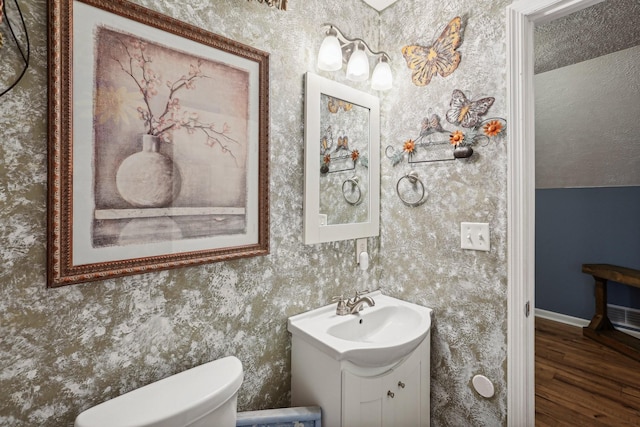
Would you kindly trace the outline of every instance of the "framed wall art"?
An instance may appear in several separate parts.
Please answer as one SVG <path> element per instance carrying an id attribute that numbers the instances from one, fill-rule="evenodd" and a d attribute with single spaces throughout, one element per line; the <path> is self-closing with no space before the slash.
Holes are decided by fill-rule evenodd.
<path id="1" fill-rule="evenodd" d="M 268 108 L 269 54 L 123 0 L 54 0 L 49 3 L 49 105 L 48 286 L 52 287 L 165 269 L 266 254 L 269 250 L 268 173 Z"/>

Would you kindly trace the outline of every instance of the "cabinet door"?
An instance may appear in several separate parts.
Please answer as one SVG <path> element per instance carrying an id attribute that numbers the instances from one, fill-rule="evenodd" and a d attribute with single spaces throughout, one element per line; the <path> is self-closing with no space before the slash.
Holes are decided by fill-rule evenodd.
<path id="1" fill-rule="evenodd" d="M 384 416 L 385 422 L 382 426 L 389 427 L 416 427 L 421 425 L 421 363 L 420 358 L 413 355 L 389 375 L 385 376 L 385 382 L 386 388 L 385 393 L 388 404 L 386 408 L 389 413 Z"/>
<path id="2" fill-rule="evenodd" d="M 383 399 L 383 377 L 364 378 L 355 375 L 347 371 L 343 371 L 342 400 L 342 427 L 383 427 L 382 418 L 384 400 Z"/>
<path id="3" fill-rule="evenodd" d="M 342 372 L 342 427 L 426 427 L 430 426 L 429 413 L 429 387 L 430 383 L 429 374 L 429 348 L 428 343 L 421 346 L 406 360 L 396 368 L 377 377 L 361 377 L 344 370 Z"/>
<path id="4" fill-rule="evenodd" d="M 421 425 L 421 401 L 422 397 L 421 382 L 421 360 L 419 356 L 420 351 L 415 353 L 396 369 L 377 377 L 360 377 L 343 370 L 342 427 L 416 427 Z"/>

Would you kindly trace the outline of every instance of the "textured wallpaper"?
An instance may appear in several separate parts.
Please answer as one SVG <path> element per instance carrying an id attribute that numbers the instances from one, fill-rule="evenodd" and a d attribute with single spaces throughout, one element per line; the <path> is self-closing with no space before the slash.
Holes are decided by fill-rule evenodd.
<path id="1" fill-rule="evenodd" d="M 385 292 L 434 308 L 435 326 L 432 337 L 432 379 L 431 398 L 433 426 L 493 426 L 506 424 L 506 157 L 507 143 L 503 133 L 489 142 L 474 145 L 474 156 L 464 160 L 408 165 L 406 160 L 395 166 L 383 154 L 382 165 L 381 270 L 380 283 Z M 403 142 L 420 134 L 423 118 L 438 114 L 443 129 L 468 131 L 445 120 L 455 88 L 461 90 L 472 100 L 493 96 L 496 100 L 483 118 L 506 116 L 505 11 L 508 1 L 415 1 L 399 1 L 381 13 L 381 48 L 391 55 L 395 88 L 381 96 L 382 116 L 382 145 L 401 149 Z M 401 50 L 404 45 L 430 46 L 441 34 L 445 26 L 456 16 L 462 17 L 462 42 L 458 48 L 461 58 L 458 68 L 446 78 L 436 74 L 426 86 L 415 86 Z M 491 252 L 460 250 L 460 223 L 464 222 L 489 222 Z M 428 197 L 424 204 L 414 208 L 403 205 L 395 191 L 397 180 L 414 169 L 425 185 Z M 475 374 L 483 374 L 494 382 L 496 395 L 489 399 L 482 398 L 472 389 L 471 380 Z M 449 133 L 430 135 L 431 141 L 448 140 Z"/>
<path id="2" fill-rule="evenodd" d="M 46 289 L 46 1 L 26 0 L 21 2 L 33 44 L 30 70 L 17 88 L 0 99 L 0 390 L 0 426 L 70 426 L 77 414 L 86 408 L 172 374 L 226 355 L 236 355 L 243 363 L 246 376 L 239 395 L 239 411 L 289 406 L 290 336 L 286 329 L 287 317 L 328 303 L 332 296 L 365 288 L 381 288 L 385 293 L 434 308 L 436 317 L 432 340 L 432 426 L 493 426 L 506 424 L 506 138 L 500 136 L 479 148 L 470 160 L 416 166 L 429 191 L 428 201 L 416 209 L 404 206 L 395 195 L 396 180 L 409 170 L 406 162 L 394 167 L 382 154 L 382 216 L 380 237 L 368 239 L 372 267 L 364 273 L 356 267 L 354 241 L 304 246 L 302 242 L 304 73 L 315 70 L 315 57 L 322 39 L 320 24 L 332 22 L 348 35 L 360 37 L 390 54 L 396 87 L 382 96 L 382 150 L 419 134 L 421 119 L 433 110 L 444 116 L 454 89 L 461 89 L 472 99 L 488 95 L 496 98 L 489 114 L 505 117 L 505 60 L 504 9 L 508 1 L 450 0 L 446 2 L 402 0 L 379 14 L 359 0 L 290 0 L 285 11 L 242 0 L 191 0 L 187 2 L 136 0 L 140 4 L 208 30 L 270 52 L 270 217 L 271 253 L 267 256 L 53 289 Z M 461 15 L 465 24 L 460 67 L 446 79 L 437 75 L 427 87 L 416 87 L 400 51 L 405 44 L 430 44 L 450 19 Z M 460 221 L 490 222 L 492 252 L 460 251 Z M 0 52 L 0 84 L 6 85 L 18 67 L 14 51 L 7 44 Z M 484 400 L 471 389 L 471 379 L 476 372 L 488 376 L 496 386 L 496 397 Z M 318 74 L 344 82 L 344 72 Z"/>

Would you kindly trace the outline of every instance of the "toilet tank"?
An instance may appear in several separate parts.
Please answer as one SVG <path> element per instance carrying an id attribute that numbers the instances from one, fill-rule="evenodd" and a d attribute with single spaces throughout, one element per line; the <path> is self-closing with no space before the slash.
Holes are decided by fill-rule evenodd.
<path id="1" fill-rule="evenodd" d="M 203 426 L 234 427 L 236 423 L 237 392 L 243 380 L 242 364 L 236 357 L 230 356 L 201 365 L 150 384 L 100 404 L 81 413 L 75 420 L 75 427 L 198 427 Z"/>

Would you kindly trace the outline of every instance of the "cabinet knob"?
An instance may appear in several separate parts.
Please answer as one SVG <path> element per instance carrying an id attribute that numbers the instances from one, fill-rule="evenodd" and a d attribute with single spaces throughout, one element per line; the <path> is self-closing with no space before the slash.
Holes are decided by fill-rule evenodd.
<path id="1" fill-rule="evenodd" d="M 404 383 L 401 381 L 398 382 L 398 387 L 403 388 L 405 388 L 405 383 Z"/>
<path id="2" fill-rule="evenodd" d="M 395 394 L 391 391 L 390 390 L 387 392 L 387 396 L 391 398 L 394 398 Z"/>

